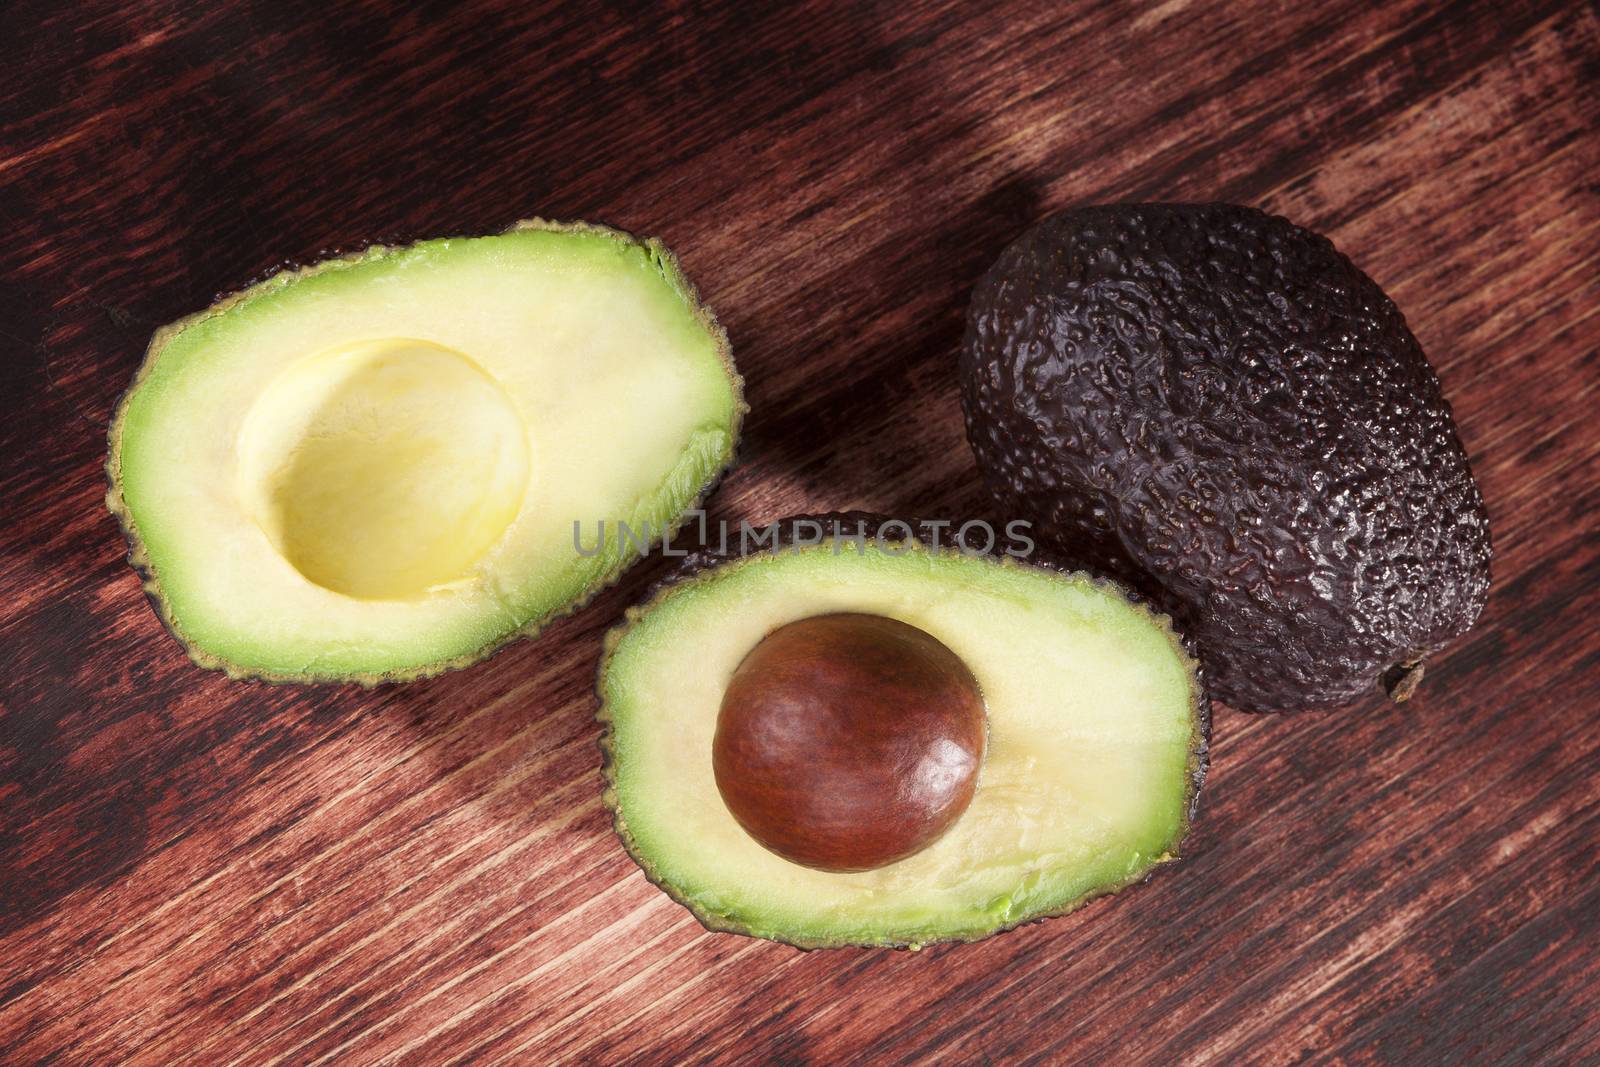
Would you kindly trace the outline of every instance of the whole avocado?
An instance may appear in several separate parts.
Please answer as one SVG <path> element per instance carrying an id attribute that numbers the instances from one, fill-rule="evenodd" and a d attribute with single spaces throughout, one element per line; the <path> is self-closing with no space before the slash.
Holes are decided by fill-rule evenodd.
<path id="1" fill-rule="evenodd" d="M 967 433 L 986 483 L 1013 516 L 1031 520 L 1041 541 L 1109 572 L 1158 599 L 1196 639 L 1215 696 L 1243 710 L 1288 710 L 1345 704 L 1380 684 L 1396 701 L 1408 697 L 1421 677 L 1422 659 L 1468 631 L 1487 601 L 1491 552 L 1487 514 L 1437 378 L 1395 304 L 1324 237 L 1256 209 L 1224 204 L 1127 204 L 1084 207 L 1044 219 L 1011 244 L 980 281 L 971 300 L 960 365 Z"/>

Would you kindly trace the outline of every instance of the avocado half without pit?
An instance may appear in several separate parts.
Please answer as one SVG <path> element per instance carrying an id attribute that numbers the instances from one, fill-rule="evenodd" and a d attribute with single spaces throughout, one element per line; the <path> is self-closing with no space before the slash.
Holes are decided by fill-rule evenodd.
<path id="1" fill-rule="evenodd" d="M 1135 882 L 1178 854 L 1204 773 L 1208 719 L 1197 668 L 1166 620 L 1100 578 L 888 535 L 882 518 L 853 519 L 815 544 L 790 539 L 742 556 L 709 553 L 693 558 L 609 635 L 599 677 L 607 803 L 625 847 L 651 878 L 709 927 L 811 947 L 854 945 L 918 946 L 938 941 L 971 940 L 1064 911 Z"/>
<path id="2" fill-rule="evenodd" d="M 532 221 L 494 237 L 430 240 L 402 248 L 382 247 L 280 274 L 158 332 L 110 430 L 109 498 L 163 620 L 196 662 L 241 676 L 287 681 L 400 681 L 467 664 L 577 606 L 619 574 L 640 551 L 628 538 L 608 538 L 598 553 L 574 552 L 573 524 L 627 521 L 633 529 L 669 529 L 731 461 L 744 404 L 725 335 L 664 246 L 601 226 Z"/>

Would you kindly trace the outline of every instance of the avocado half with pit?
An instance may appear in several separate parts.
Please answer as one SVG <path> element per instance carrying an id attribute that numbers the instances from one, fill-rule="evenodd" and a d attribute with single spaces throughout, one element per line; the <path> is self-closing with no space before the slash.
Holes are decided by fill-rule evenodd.
<path id="1" fill-rule="evenodd" d="M 663 245 L 600 226 L 530 221 L 500 235 L 383 247 L 281 273 L 158 332 L 110 427 L 109 499 L 161 618 L 197 663 L 239 676 L 282 681 L 398 681 L 463 666 L 583 603 L 640 554 L 638 543 L 618 538 L 596 553 L 578 551 L 574 524 L 627 521 L 632 529 L 669 530 L 732 460 L 744 404 L 725 334 Z"/>
<path id="2" fill-rule="evenodd" d="M 1064 911 L 1135 882 L 1178 855 L 1205 771 L 1209 709 L 1195 663 L 1167 620 L 1100 578 L 924 541 L 921 526 L 857 514 L 777 523 L 756 552 L 701 553 L 609 634 L 599 674 L 607 802 L 622 842 L 648 876 L 708 926 L 810 948 L 852 945 L 910 946 L 979 938 Z"/>

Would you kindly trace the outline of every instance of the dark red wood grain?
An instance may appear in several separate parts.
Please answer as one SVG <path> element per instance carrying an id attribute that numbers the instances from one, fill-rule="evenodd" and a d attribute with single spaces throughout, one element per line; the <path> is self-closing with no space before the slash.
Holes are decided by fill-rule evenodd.
<path id="1" fill-rule="evenodd" d="M 16 0 L 0 8 L 0 586 L 0 1059 L 10 1062 L 918 1062 L 1600 1062 L 1600 537 L 1600 293 L 1600 14 L 1593 5 L 1521 0 L 1477 4 L 889 3 L 873 6 L 591 2 L 152 4 Z M 1048 210 L 1116 198 L 1223 199 L 1264 206 L 1326 232 L 1397 299 L 1439 371 L 1490 507 L 1498 553 L 1487 616 L 1402 708 L 1374 699 L 1343 712 L 1263 719 L 1218 709 L 1211 773 L 1188 860 L 1127 895 L 990 941 L 913 953 L 797 951 L 705 931 L 641 877 L 611 835 L 601 806 L 591 685 L 602 633 L 660 570 L 650 562 L 576 616 L 472 669 L 403 688 L 279 688 L 233 682 L 190 666 L 145 604 L 101 495 L 105 423 L 153 328 L 274 267 L 379 238 L 492 231 L 524 215 L 592 218 L 665 238 L 728 326 L 753 405 L 740 463 L 711 502 L 715 518 L 843 508 L 959 516 L 985 507 L 962 433 L 952 364 L 969 284 L 1013 234 Z"/>

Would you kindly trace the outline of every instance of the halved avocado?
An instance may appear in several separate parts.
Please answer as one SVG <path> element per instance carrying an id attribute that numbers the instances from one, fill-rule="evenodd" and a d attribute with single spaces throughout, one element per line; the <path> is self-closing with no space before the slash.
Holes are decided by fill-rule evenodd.
<path id="1" fill-rule="evenodd" d="M 599 676 L 607 803 L 624 846 L 650 878 L 709 927 L 813 948 L 852 945 L 911 946 L 976 939 L 1064 911 L 1133 883 L 1178 854 L 1204 776 L 1209 719 L 1197 666 L 1168 622 L 1107 581 L 1082 573 L 932 546 L 877 516 L 826 527 L 820 543 L 806 544 L 786 519 L 779 544 L 741 557 L 701 554 L 609 634 Z M 973 743 L 962 709 L 970 685 L 981 697 L 987 736 Z M 977 785 L 959 795 L 974 760 Z M 760 754 L 750 756 L 751 721 Z"/>
<path id="2" fill-rule="evenodd" d="M 464 666 L 585 602 L 640 554 L 636 543 L 620 537 L 588 556 L 576 549 L 574 524 L 627 521 L 634 530 L 671 528 L 732 460 L 744 404 L 725 334 L 663 245 L 602 227 L 534 220 L 492 237 L 429 240 L 401 248 L 381 247 L 274 276 L 158 333 L 110 428 L 108 503 L 129 536 L 130 555 L 163 619 L 198 664 L 234 675 L 280 681 L 399 681 Z"/>

